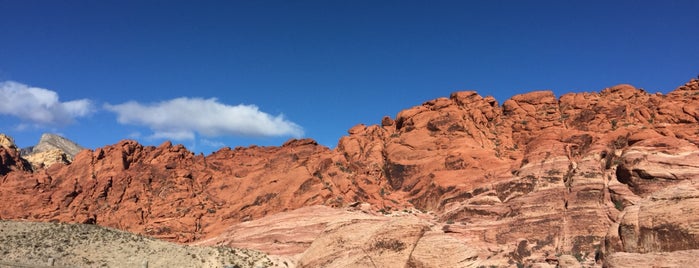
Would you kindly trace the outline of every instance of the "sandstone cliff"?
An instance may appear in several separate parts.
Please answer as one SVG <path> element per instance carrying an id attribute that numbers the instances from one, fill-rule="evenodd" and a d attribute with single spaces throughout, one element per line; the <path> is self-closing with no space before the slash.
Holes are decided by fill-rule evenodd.
<path id="1" fill-rule="evenodd" d="M 696 213 L 699 172 L 699 80 L 693 80 L 666 95 L 652 94 L 626 84 L 607 88 L 598 93 L 570 93 L 557 98 L 548 90 L 514 96 L 500 105 L 495 99 L 469 91 L 453 93 L 449 98 L 439 98 L 383 119 L 380 125 L 357 125 L 331 150 L 309 139 L 292 140 L 279 147 L 224 148 L 208 156 L 193 154 L 180 145 L 143 146 L 128 140 L 91 151 L 81 151 L 70 165 L 56 165 L 33 173 L 7 148 L 0 167 L 0 218 L 93 223 L 179 242 L 233 243 L 236 229 L 240 223 L 262 221 L 278 213 L 316 205 L 340 208 L 366 203 L 375 216 L 411 214 L 397 222 L 381 220 L 379 225 L 370 224 L 372 219 L 351 220 L 345 224 L 330 220 L 315 225 L 300 249 L 290 250 L 301 266 L 362 265 L 385 257 L 418 267 L 430 267 L 432 244 L 468 245 L 468 255 L 448 263 L 458 266 L 534 264 L 546 265 L 569 261 L 598 266 L 606 259 L 612 267 L 631 254 L 674 254 L 699 249 Z M 370 238 L 351 237 L 347 235 L 365 229 Z M 343 241 L 344 252 L 331 241 Z M 315 252 L 304 256 L 302 249 Z"/>

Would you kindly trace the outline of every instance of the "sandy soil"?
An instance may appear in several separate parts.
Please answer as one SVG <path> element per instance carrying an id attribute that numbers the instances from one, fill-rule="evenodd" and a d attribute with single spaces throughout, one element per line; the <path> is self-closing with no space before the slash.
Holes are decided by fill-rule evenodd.
<path id="1" fill-rule="evenodd" d="M 138 267 L 168 267 L 269 267 L 286 265 L 273 263 L 264 253 L 252 250 L 223 247 L 205 247 L 181 245 L 158 240 L 113 229 L 92 225 L 6 221 L 0 221 L 0 267 L 49 267 L 52 259 L 54 267 Z"/>

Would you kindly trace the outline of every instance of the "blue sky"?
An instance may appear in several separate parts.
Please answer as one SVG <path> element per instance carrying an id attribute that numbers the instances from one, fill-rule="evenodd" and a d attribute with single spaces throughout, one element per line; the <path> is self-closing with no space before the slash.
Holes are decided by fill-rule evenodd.
<path id="1" fill-rule="evenodd" d="M 124 1 L 34 1 L 0 0 L 0 131 L 13 136 L 20 147 L 34 144 L 43 132 L 59 133 L 91 149 L 129 138 L 154 146 L 169 138 L 197 152 L 211 153 L 221 146 L 279 145 L 291 137 L 310 137 L 332 148 L 353 124 L 377 124 L 385 114 L 394 117 L 399 111 L 458 90 L 477 90 L 482 96 L 494 95 L 500 103 L 515 94 L 549 88 L 559 95 L 569 92 L 596 91 L 619 83 L 630 83 L 651 92 L 667 92 L 699 74 L 698 1 Z"/>

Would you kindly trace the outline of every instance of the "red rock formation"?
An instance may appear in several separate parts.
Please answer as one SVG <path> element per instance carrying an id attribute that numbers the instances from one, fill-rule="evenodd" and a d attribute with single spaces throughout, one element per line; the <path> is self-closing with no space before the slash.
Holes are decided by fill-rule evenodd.
<path id="1" fill-rule="evenodd" d="M 70 222 L 95 223 L 161 238 L 183 242 L 193 241 L 205 235 L 237 222 L 244 221 L 292 208 L 316 204 L 340 204 L 334 197 L 332 187 L 313 171 L 326 159 L 320 157 L 331 152 L 327 148 L 317 145 L 313 140 L 293 140 L 281 147 L 260 147 L 223 149 L 207 157 L 189 152 L 181 145 L 174 146 L 168 142 L 157 147 L 140 145 L 134 141 L 126 140 L 115 145 L 79 153 L 71 165 L 56 165 L 34 174 L 13 172 L 1 185 L 3 194 L 0 198 L 5 206 L 0 208 L 2 218 L 20 218 L 34 220 L 56 220 Z M 23 187 L 16 186 L 21 180 Z"/>
<path id="2" fill-rule="evenodd" d="M 663 203 L 657 203 L 658 196 L 669 200 L 689 191 L 669 190 L 699 180 L 699 80 L 693 80 L 666 95 L 651 94 L 629 85 L 619 85 L 594 93 L 570 93 L 557 98 L 549 91 L 539 91 L 515 96 L 500 105 L 491 97 L 482 97 L 472 91 L 454 93 L 448 98 L 439 98 L 400 112 L 395 119 L 385 117 L 378 126 L 357 125 L 331 150 L 310 140 L 292 140 L 279 147 L 226 148 L 207 156 L 195 155 L 180 145 L 141 146 L 132 140 L 78 154 L 71 165 L 56 165 L 33 174 L 5 161 L 1 167 L 11 167 L 0 183 L 0 217 L 45 221 L 90 222 L 181 242 L 188 242 L 217 237 L 235 223 L 254 220 L 277 213 L 318 204 L 335 207 L 365 202 L 386 213 L 415 208 L 433 212 L 449 235 L 480 250 L 476 253 L 481 264 L 496 265 L 555 262 L 557 252 L 576 256 L 586 264 L 623 252 L 655 253 L 672 250 L 693 250 L 699 247 L 696 236 L 681 236 L 689 242 L 670 242 L 656 238 L 683 233 L 696 233 L 691 224 L 694 218 L 672 214 L 678 221 L 669 223 L 673 228 L 635 220 L 669 216 L 651 207 L 668 207 Z M 425 263 L 429 256 L 400 255 L 406 262 Z M 685 201 L 677 209 L 697 210 L 697 202 Z M 301 263 L 311 265 L 324 259 L 318 255 Z M 610 232 L 610 227 L 619 225 L 620 232 Z M 646 242 L 631 243 L 635 238 Z"/>

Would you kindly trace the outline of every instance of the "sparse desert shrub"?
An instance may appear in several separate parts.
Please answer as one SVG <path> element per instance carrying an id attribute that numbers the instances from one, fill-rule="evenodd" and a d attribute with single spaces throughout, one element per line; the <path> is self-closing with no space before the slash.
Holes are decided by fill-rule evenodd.
<path id="1" fill-rule="evenodd" d="M 377 241 L 372 245 L 372 249 L 385 250 L 383 249 L 395 251 L 396 252 L 404 250 L 406 247 L 405 243 L 399 240 L 395 239 L 382 239 Z"/>
<path id="2" fill-rule="evenodd" d="M 619 200 L 614 200 L 613 202 L 616 209 L 620 211 L 623 211 L 625 206 L 624 207 L 623 201 Z"/>

